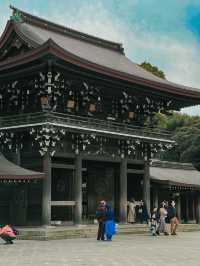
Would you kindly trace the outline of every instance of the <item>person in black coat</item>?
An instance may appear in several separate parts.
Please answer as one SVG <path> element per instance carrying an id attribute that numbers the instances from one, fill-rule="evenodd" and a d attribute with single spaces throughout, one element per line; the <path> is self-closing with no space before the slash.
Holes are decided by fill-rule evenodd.
<path id="1" fill-rule="evenodd" d="M 150 218 L 148 213 L 147 206 L 145 202 L 143 202 L 142 209 L 142 221 L 148 224 L 148 222 Z"/>
<path id="2" fill-rule="evenodd" d="M 98 207 L 96 212 L 96 216 L 98 223 L 99 226 L 98 227 L 97 240 L 101 240 L 104 241 L 105 239 L 105 226 L 106 210 L 106 203 L 105 201 L 101 201 Z"/>
<path id="3" fill-rule="evenodd" d="M 172 200 L 171 199 L 170 204 L 168 208 L 168 214 L 170 221 L 171 229 L 170 227 L 171 231 L 170 229 L 171 232 L 171 235 L 175 235 L 177 234 L 176 231 L 179 223 L 177 217 L 177 212 L 175 206 L 175 202 L 176 201 Z"/>

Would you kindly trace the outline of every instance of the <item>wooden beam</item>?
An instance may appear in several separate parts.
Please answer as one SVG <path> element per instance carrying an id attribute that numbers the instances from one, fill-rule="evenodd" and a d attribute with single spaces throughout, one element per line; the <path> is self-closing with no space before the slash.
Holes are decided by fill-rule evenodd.
<path id="1" fill-rule="evenodd" d="M 76 204 L 76 202 L 74 201 L 51 201 L 51 206 L 75 206 Z"/>
<path id="2" fill-rule="evenodd" d="M 75 169 L 75 165 L 71 164 L 59 163 L 52 163 L 52 168 L 63 169 L 70 169 L 74 170 Z M 87 169 L 86 168 L 82 168 L 82 171 L 86 171 Z"/>
<path id="3" fill-rule="evenodd" d="M 127 173 L 136 174 L 144 174 L 145 172 L 145 170 L 129 169 L 128 168 Z"/>

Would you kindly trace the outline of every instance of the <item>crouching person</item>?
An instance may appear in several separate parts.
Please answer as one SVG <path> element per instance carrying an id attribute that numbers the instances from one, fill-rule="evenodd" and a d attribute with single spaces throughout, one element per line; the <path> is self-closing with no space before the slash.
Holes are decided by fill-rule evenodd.
<path id="1" fill-rule="evenodd" d="M 0 229 L 0 236 L 6 243 L 4 244 L 13 244 L 13 240 L 16 238 L 16 234 L 10 225 L 6 225 L 1 228 Z"/>

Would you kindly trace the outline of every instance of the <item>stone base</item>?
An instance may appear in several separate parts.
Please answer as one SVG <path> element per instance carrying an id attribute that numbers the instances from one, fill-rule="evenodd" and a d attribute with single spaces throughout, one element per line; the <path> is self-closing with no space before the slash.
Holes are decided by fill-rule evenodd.
<path id="1" fill-rule="evenodd" d="M 96 237 L 98 226 L 96 225 L 76 225 L 72 226 L 58 226 L 36 227 L 29 227 L 17 228 L 19 231 L 18 239 L 35 240 L 45 240 L 62 239 L 83 238 Z M 122 235 L 129 234 L 150 234 L 149 226 L 147 225 L 136 224 L 132 225 L 128 224 L 119 225 L 121 224 L 117 225 L 117 234 L 124 234 Z M 193 231 L 200 231 L 200 224 L 180 224 L 178 228 L 178 231 L 186 232 Z"/>

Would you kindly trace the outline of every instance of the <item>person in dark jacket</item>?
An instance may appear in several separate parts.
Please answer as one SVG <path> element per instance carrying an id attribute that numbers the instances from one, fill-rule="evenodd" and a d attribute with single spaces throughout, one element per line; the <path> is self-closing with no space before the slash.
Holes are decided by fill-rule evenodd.
<path id="1" fill-rule="evenodd" d="M 142 210 L 142 224 L 144 222 L 148 224 L 150 216 L 149 218 L 149 216 L 146 203 L 144 202 L 143 201 Z"/>
<path id="2" fill-rule="evenodd" d="M 98 223 L 99 226 L 98 227 L 97 240 L 101 240 L 104 241 L 105 239 L 105 224 L 106 208 L 106 202 L 103 200 L 102 200 L 99 205 L 96 212 L 96 216 Z"/>
<path id="3" fill-rule="evenodd" d="M 179 221 L 178 223 L 176 208 L 175 207 L 175 202 L 176 201 L 172 200 L 171 199 L 170 204 L 168 208 L 168 216 L 170 220 L 170 227 L 171 235 L 175 235 L 177 234 L 176 232 L 178 225 Z"/>

